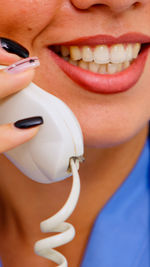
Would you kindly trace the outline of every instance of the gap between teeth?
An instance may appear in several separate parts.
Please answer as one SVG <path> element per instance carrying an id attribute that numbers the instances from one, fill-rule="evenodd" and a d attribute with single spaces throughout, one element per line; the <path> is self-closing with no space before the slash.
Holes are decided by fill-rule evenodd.
<path id="1" fill-rule="evenodd" d="M 76 66 L 78 66 L 84 69 L 92 71 L 92 72 L 105 74 L 107 73 L 111 74 L 122 71 L 130 66 L 133 60 L 137 58 L 141 48 L 141 44 L 139 43 L 135 43 L 133 44 L 116 44 L 111 46 L 103 45 L 97 45 L 96 47 L 82 46 L 84 47 L 72 46 L 69 47 L 65 46 L 61 46 L 60 49 L 60 53 L 62 57 L 70 63 Z"/>

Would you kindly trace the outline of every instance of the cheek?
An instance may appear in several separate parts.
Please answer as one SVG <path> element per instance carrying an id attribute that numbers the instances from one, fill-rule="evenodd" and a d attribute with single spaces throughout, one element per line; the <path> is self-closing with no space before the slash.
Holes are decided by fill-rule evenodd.
<path id="1" fill-rule="evenodd" d="M 41 0 L 33 0 L 35 1 L 23 0 L 16 1 L 12 0 L 0 0 L 0 21 L 1 19 L 0 28 L 0 36 L 2 36 L 10 38 L 16 38 L 18 41 L 24 39 L 30 39 L 35 37 L 48 25 L 55 15 L 57 5 L 59 0 Z"/>

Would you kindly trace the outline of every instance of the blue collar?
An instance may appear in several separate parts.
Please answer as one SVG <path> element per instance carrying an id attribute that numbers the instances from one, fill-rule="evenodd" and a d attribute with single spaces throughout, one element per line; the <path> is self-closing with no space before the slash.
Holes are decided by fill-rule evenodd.
<path id="1" fill-rule="evenodd" d="M 142 152 L 136 164 L 125 181 L 104 207 L 97 217 L 92 230 L 85 253 L 81 266 L 82 267 L 150 267 L 150 186 L 149 182 L 150 164 L 150 136 L 146 142 Z"/>

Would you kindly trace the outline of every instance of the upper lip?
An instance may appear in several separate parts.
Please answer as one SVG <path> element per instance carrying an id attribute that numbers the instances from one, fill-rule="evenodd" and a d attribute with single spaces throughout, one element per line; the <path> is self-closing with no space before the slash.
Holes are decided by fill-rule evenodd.
<path id="1" fill-rule="evenodd" d="M 83 37 L 69 41 L 65 42 L 60 44 L 61 43 L 53 44 L 56 45 L 64 45 L 69 46 L 78 45 L 96 45 L 105 44 L 109 45 L 110 44 L 127 43 L 150 43 L 150 36 L 149 36 L 145 34 L 136 32 L 131 32 L 133 33 L 127 33 L 120 36 L 116 37 L 109 35 L 103 35 L 89 36 Z"/>

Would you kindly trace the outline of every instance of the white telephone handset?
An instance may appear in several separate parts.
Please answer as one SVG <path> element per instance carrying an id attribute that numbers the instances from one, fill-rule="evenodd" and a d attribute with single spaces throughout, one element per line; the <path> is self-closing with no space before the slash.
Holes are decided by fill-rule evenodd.
<path id="1" fill-rule="evenodd" d="M 78 174 L 79 162 L 82 158 L 84 151 L 83 138 L 80 126 L 75 116 L 65 103 L 56 97 L 43 90 L 33 83 L 31 83 L 28 87 L 19 92 L 12 95 L 0 101 L 0 124 L 3 124 L 34 116 L 42 116 L 44 120 L 44 124 L 40 128 L 38 134 L 31 140 L 9 151 L 4 153 L 8 159 L 14 163 L 25 175 L 34 180 L 41 183 L 50 183 L 62 180 L 72 175 L 73 173 L 73 184 L 71 193 L 64 207 L 55 215 L 51 218 L 41 223 L 41 230 L 44 232 L 61 232 L 61 234 L 39 241 L 35 245 L 35 252 L 40 255 L 52 260 L 57 263 L 62 267 L 67 267 L 67 262 L 64 256 L 52 249 L 54 247 L 67 243 L 72 240 L 75 234 L 73 226 L 68 223 L 63 222 L 70 216 L 74 209 L 78 200 L 80 189 L 80 183 Z M 0 68 L 4 68 L 4 66 L 0 66 Z"/>

